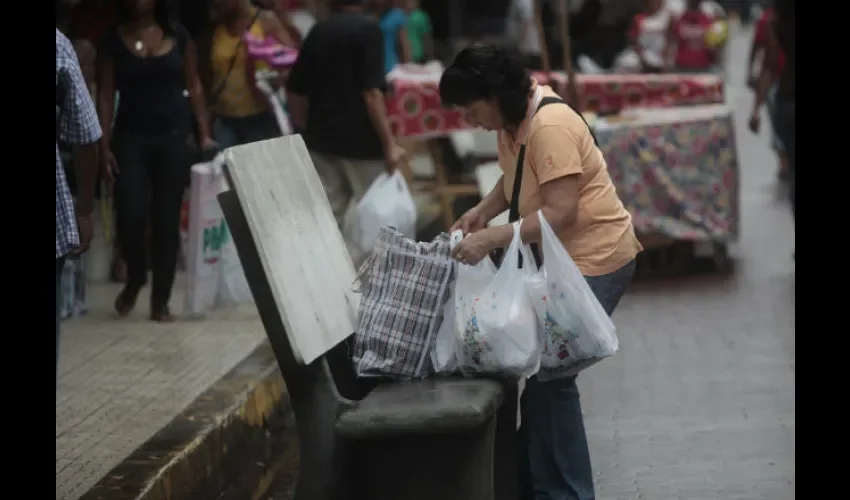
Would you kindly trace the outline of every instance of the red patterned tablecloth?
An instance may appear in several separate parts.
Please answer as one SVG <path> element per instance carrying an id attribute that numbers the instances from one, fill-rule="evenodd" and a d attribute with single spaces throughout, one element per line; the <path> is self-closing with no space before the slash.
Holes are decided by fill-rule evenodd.
<path id="1" fill-rule="evenodd" d="M 667 107 L 689 105 L 723 103 L 723 79 L 713 75 L 577 75 L 579 79 L 579 93 L 585 104 L 584 110 L 600 113 L 608 113 L 631 107 Z M 459 113 L 443 107 L 439 100 L 438 86 L 441 70 L 422 66 L 417 70 L 393 72 L 390 76 L 392 90 L 386 98 L 391 125 L 397 137 L 422 138 L 439 136 L 468 127 Z M 566 79 L 563 74 L 553 74 L 551 85 L 562 94 Z M 544 74 L 534 74 L 540 83 L 548 83 L 549 78 Z"/>

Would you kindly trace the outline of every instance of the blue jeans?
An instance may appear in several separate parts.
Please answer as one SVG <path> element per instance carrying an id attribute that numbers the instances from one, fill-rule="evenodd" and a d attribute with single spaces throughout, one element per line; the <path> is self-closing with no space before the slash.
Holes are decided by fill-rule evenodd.
<path id="1" fill-rule="evenodd" d="M 776 117 L 777 133 L 783 144 L 788 157 L 789 177 L 788 184 L 792 213 L 795 221 L 796 206 L 795 193 L 796 195 L 795 140 L 795 101 L 778 99 L 776 103 Z"/>
<path id="2" fill-rule="evenodd" d="M 56 324 L 56 378 L 58 381 L 58 369 L 59 347 L 59 337 L 61 317 L 62 291 L 62 281 L 61 283 L 62 274 L 66 257 L 63 256 L 56 259 Z"/>
<path id="3" fill-rule="evenodd" d="M 213 125 L 213 137 L 222 150 L 231 147 L 269 139 L 280 136 L 281 132 L 273 114 L 269 111 L 256 115 L 241 117 L 218 117 Z"/>
<path id="4" fill-rule="evenodd" d="M 591 462 L 581 409 L 580 399 L 575 376 L 565 378 L 540 383 L 535 377 L 529 379 L 521 398 L 521 427 L 519 431 L 519 474 L 523 500 L 595 500 Z M 585 277 L 589 286 L 607 313 L 611 316 L 630 283 L 635 270 L 636 262 L 632 261 L 616 271 L 602 276 Z"/>

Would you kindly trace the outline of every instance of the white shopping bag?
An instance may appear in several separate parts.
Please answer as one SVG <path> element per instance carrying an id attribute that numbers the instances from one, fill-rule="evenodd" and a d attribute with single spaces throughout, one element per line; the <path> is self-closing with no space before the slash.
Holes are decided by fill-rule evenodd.
<path id="1" fill-rule="evenodd" d="M 522 245 L 519 230 L 521 221 L 513 224 L 514 232 L 512 243 L 506 251 L 501 267 L 492 275 L 493 265 L 489 258 L 474 266 L 458 265 L 455 294 L 459 341 L 458 362 L 463 373 L 495 373 L 522 378 L 534 375 L 540 366 L 539 325 L 527 287 L 525 271 L 519 268 L 519 256 Z"/>
<path id="2" fill-rule="evenodd" d="M 218 194 L 229 189 L 222 168 L 223 157 L 219 154 L 212 162 L 194 165 L 191 170 L 186 257 L 187 283 L 185 312 L 190 315 L 198 315 L 219 306 L 248 302 L 252 300 L 247 284 L 226 223 L 217 199 Z"/>
<path id="3" fill-rule="evenodd" d="M 430 355 L 433 369 L 435 373 L 450 373 L 455 372 L 458 368 L 456 349 L 457 346 L 455 330 L 455 308 L 454 291 L 451 291 L 448 299 L 444 306 L 442 323 L 437 333 L 433 348 Z"/>
<path id="4" fill-rule="evenodd" d="M 399 170 L 391 175 L 383 173 L 373 182 L 357 205 L 352 216 L 346 218 L 345 225 L 345 233 L 358 247 L 361 251 L 368 254 L 372 249 L 382 227 L 391 226 L 408 237 L 415 238 L 417 215 L 415 203 L 404 178 Z"/>
<path id="5" fill-rule="evenodd" d="M 216 301 L 216 306 L 225 307 L 253 302 L 253 298 L 233 241 L 225 222 L 224 226 L 226 232 L 220 253 L 219 266 L 219 286 Z"/>
<path id="6" fill-rule="evenodd" d="M 542 380 L 573 375 L 604 358 L 614 355 L 620 347 L 614 325 L 595 296 L 581 273 L 540 210 L 539 213 L 542 239 L 541 244 L 543 259 L 542 274 L 527 282 L 542 328 L 541 373 L 537 376 Z"/>

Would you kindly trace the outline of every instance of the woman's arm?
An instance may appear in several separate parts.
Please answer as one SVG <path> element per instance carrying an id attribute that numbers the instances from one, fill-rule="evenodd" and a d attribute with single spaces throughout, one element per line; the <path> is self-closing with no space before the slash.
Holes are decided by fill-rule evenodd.
<path id="1" fill-rule="evenodd" d="M 586 138 L 585 134 L 586 126 L 581 122 L 582 132 L 575 131 L 575 126 L 548 125 L 537 130 L 528 138 L 528 151 L 526 168 L 532 168 L 539 183 L 540 206 L 548 223 L 556 233 L 562 232 L 575 224 L 578 217 L 579 183 L 579 176 L 583 171 L 582 146 Z M 527 243 L 540 241 L 540 224 L 536 214 L 529 214 L 524 218 L 521 230 L 522 240 Z M 503 248 L 509 245 L 513 236 L 512 226 L 508 224 L 485 230 L 491 232 L 491 249 Z"/>
<path id="2" fill-rule="evenodd" d="M 102 138 L 100 142 L 101 159 L 105 160 L 110 150 L 111 140 L 111 131 L 114 115 L 114 101 L 115 97 L 114 76 L 114 65 L 113 60 L 110 54 L 107 50 L 98 50 L 96 61 L 97 112 L 102 132 Z"/>
<path id="3" fill-rule="evenodd" d="M 503 212 L 509 209 L 509 203 L 504 193 L 504 176 L 501 176 L 494 187 L 479 203 L 476 207 L 479 212 L 485 220 L 490 221 Z"/>
<path id="4" fill-rule="evenodd" d="M 765 101 L 770 88 L 778 74 L 779 53 L 780 53 L 778 41 L 774 29 L 768 29 L 765 31 L 764 50 L 764 59 L 756 86 L 754 105 L 752 115 L 757 115 L 761 107 Z"/>
<path id="5" fill-rule="evenodd" d="M 408 63 L 412 62 L 412 51 L 407 34 L 406 28 L 401 27 L 398 32 L 398 38 L 397 42 L 399 47 L 399 63 Z"/>
<path id="6" fill-rule="evenodd" d="M 575 224 L 578 216 L 579 174 L 571 174 L 545 183 L 540 186 L 541 210 L 549 224 L 556 233 L 560 233 Z M 537 212 L 525 217 L 524 216 L 520 232 L 523 243 L 528 244 L 541 241 L 540 221 Z M 492 248 L 504 248 L 510 245 L 513 238 L 513 229 L 511 223 L 491 228 L 492 234 Z"/>
<path id="7" fill-rule="evenodd" d="M 274 38 L 284 46 L 295 48 L 297 46 L 282 22 L 275 13 L 269 10 L 262 10 L 259 15 L 258 19 L 260 20 L 264 33 Z"/>
<path id="8" fill-rule="evenodd" d="M 184 55 L 184 74 L 185 84 L 189 94 L 189 98 L 195 120 L 197 125 L 199 146 L 203 147 L 210 142 L 210 126 L 207 113 L 206 104 L 203 87 L 198 72 L 198 63 L 197 50 L 195 44 L 188 35 Z"/>

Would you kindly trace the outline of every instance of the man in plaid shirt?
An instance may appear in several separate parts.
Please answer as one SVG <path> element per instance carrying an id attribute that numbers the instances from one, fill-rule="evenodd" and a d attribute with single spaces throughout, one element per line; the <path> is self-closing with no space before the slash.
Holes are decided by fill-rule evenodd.
<path id="1" fill-rule="evenodd" d="M 56 322 L 57 347 L 56 356 L 58 367 L 61 290 L 61 275 L 65 260 L 71 255 L 78 255 L 86 251 L 91 241 L 93 230 L 92 216 L 98 169 L 97 152 L 97 143 L 102 134 L 97 115 L 85 82 L 74 50 L 69 40 L 57 28 L 56 35 L 57 137 L 56 142 L 56 285 L 57 289 Z M 73 146 L 73 160 L 78 194 L 75 208 L 58 150 L 60 141 Z"/>

